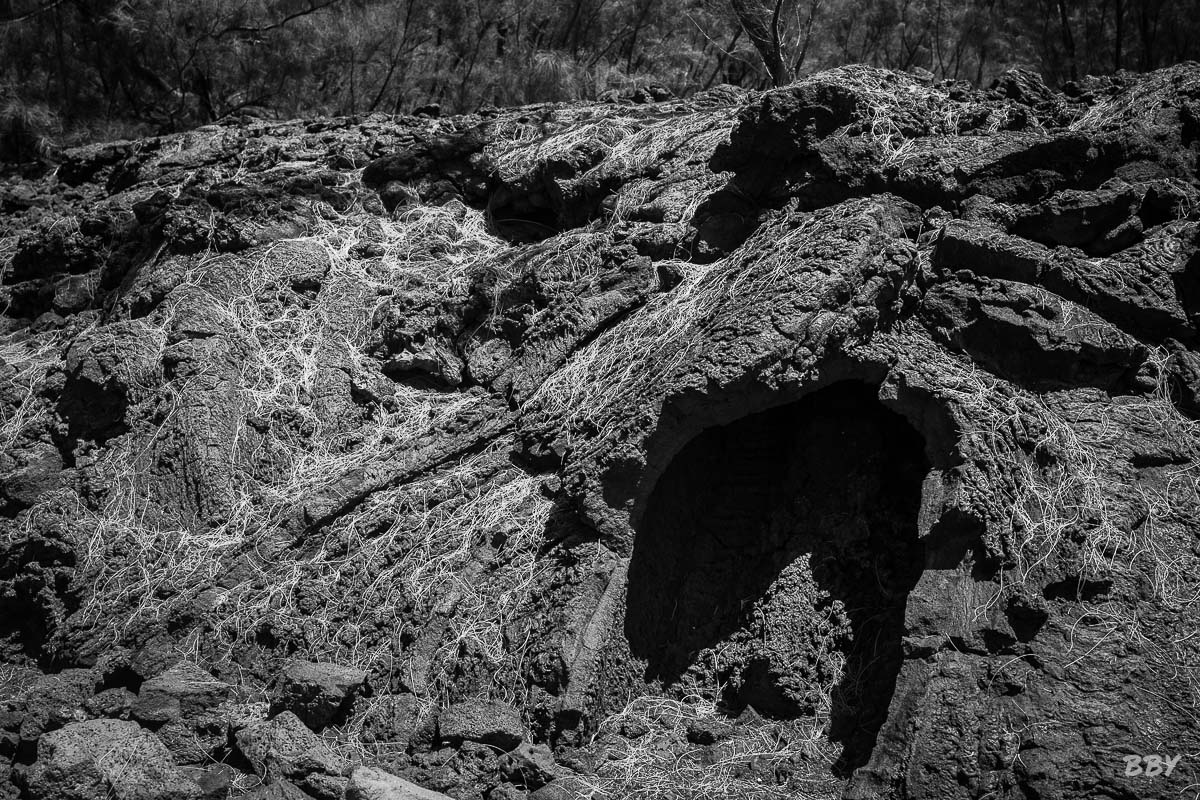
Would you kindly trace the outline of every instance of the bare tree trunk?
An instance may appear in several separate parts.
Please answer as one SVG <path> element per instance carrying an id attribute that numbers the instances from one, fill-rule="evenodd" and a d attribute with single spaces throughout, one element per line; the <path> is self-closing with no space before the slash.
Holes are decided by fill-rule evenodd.
<path id="1" fill-rule="evenodd" d="M 1119 71 L 1122 67 L 1122 51 L 1124 32 L 1123 20 L 1124 14 L 1124 9 L 1122 0 L 1115 0 L 1114 63 L 1114 71 Z"/>
<path id="2" fill-rule="evenodd" d="M 636 44 L 642 30 L 646 26 L 646 21 L 652 8 L 652 2 L 643 2 L 640 7 L 636 22 L 633 25 L 632 31 L 627 41 L 626 68 L 627 75 L 632 71 L 632 64 L 635 56 Z"/>
<path id="3" fill-rule="evenodd" d="M 61 9 L 56 6 L 54 10 L 54 26 L 56 61 L 56 69 L 59 83 L 60 99 L 63 121 L 68 124 L 72 121 L 73 113 L 73 92 L 70 91 L 68 82 L 63 30 L 63 22 Z"/>
<path id="4" fill-rule="evenodd" d="M 804 27 L 804 31 L 802 41 L 799 52 L 793 60 L 792 65 L 792 77 L 798 75 L 803 65 L 807 58 L 809 47 L 811 43 L 812 35 L 816 16 L 820 8 L 821 0 L 811 0 L 808 15 Z"/>
<path id="5" fill-rule="evenodd" d="M 771 18 L 775 25 L 768 23 L 768 14 L 772 13 L 764 0 L 730 0 L 731 7 L 739 23 L 762 58 L 774 86 L 782 86 L 791 81 L 789 70 L 781 52 L 778 34 L 778 24 L 779 10 L 783 0 L 776 0 L 775 11 Z"/>
<path id="6" fill-rule="evenodd" d="M 943 0 L 937 0 L 934 24 L 933 39 L 934 54 L 937 64 L 937 75 L 945 79 L 947 72 L 943 54 L 943 32 L 942 28 L 943 12 Z"/>
<path id="7" fill-rule="evenodd" d="M 1158 13 L 1160 8 L 1154 0 L 1142 0 L 1140 4 L 1139 29 L 1141 44 L 1140 70 L 1147 71 L 1153 69 L 1157 62 L 1155 51 L 1158 29 Z"/>
<path id="8" fill-rule="evenodd" d="M 1078 72 L 1074 38 L 1071 30 L 1067 4 L 1068 0 L 1056 0 L 1060 17 L 1062 40 L 1069 68 L 1069 75 L 1072 80 L 1078 80 Z"/>
<path id="9" fill-rule="evenodd" d="M 723 71 L 730 53 L 736 44 L 742 33 L 742 29 L 738 28 L 734 33 L 732 38 L 728 46 L 722 50 L 718 52 L 717 63 L 711 75 L 702 87 L 706 90 L 709 89 Z"/>

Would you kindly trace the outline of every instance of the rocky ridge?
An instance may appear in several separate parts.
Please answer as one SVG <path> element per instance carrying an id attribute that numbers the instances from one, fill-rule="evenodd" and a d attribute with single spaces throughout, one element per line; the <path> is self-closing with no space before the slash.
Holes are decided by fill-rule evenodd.
<path id="1" fill-rule="evenodd" d="M 227 126 L 70 151 L 50 174 L 0 184 L 0 797 L 489 798 L 775 796 L 984 798 L 1170 797 L 1196 782 L 1200 706 L 1197 631 L 1200 368 L 1200 67 L 1191 65 L 1049 90 L 1031 73 L 1009 72 L 987 91 L 860 67 L 829 71 L 763 94 L 722 87 L 689 99 L 528 107 L 458 118 L 378 117 Z M 1125 756 L 1185 754 L 1169 775 L 1127 775 Z"/>

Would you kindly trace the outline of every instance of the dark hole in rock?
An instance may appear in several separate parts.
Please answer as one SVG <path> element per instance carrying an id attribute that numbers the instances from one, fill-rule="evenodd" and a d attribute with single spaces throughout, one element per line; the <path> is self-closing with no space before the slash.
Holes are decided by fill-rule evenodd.
<path id="1" fill-rule="evenodd" d="M 677 455 L 652 492 L 637 535 L 630 570 L 625 631 L 634 656 L 647 662 L 646 680 L 666 688 L 705 674 L 730 687 L 722 700 L 734 715 L 749 705 L 767 716 L 787 719 L 828 712 L 830 738 L 845 747 L 837 769 L 843 775 L 866 763 L 887 713 L 902 659 L 901 641 L 907 596 L 921 574 L 924 559 L 916 528 L 922 481 L 928 469 L 922 439 L 901 416 L 883 407 L 869 385 L 854 381 L 832 385 L 793 403 L 703 431 Z"/>
<path id="2" fill-rule="evenodd" d="M 118 688 L 124 688 L 136 694 L 140 689 L 143 682 L 143 677 L 130 667 L 126 666 L 118 666 L 104 673 L 102 685 L 100 687 L 101 691 Z"/>
<path id="3" fill-rule="evenodd" d="M 558 212 L 552 207 L 549 199 L 544 193 L 515 191 L 512 187 L 501 186 L 490 197 L 485 208 L 494 233 L 504 240 L 514 244 L 528 244 L 542 241 L 558 234 L 562 230 Z"/>
<path id="4" fill-rule="evenodd" d="M 1050 617 L 1044 602 L 1021 595 L 1017 595 L 1011 598 L 1007 604 L 1006 615 L 1010 627 L 1018 642 L 1027 643 L 1032 641 Z M 984 631 L 985 641 L 988 632 Z"/>
<path id="5" fill-rule="evenodd" d="M 32 596 L 25 599 L 10 600 L 0 603 L 0 657 L 7 662 L 18 652 L 47 667 L 51 662 L 45 649 L 52 633 L 52 629 L 48 611 Z"/>
<path id="6" fill-rule="evenodd" d="M 1074 576 L 1066 579 L 1048 584 L 1043 590 L 1043 597 L 1048 600 L 1064 600 L 1069 601 L 1092 602 L 1102 598 L 1110 593 L 1112 589 L 1112 580 L 1089 580 L 1078 576 Z"/>
<path id="7" fill-rule="evenodd" d="M 101 444 L 128 431 L 128 426 L 124 421 L 128 403 L 122 390 L 106 385 L 100 385 L 86 378 L 72 378 L 67 381 L 59 400 L 59 411 L 68 421 L 70 438 L 74 440 L 91 440 Z"/>
<path id="8" fill-rule="evenodd" d="M 964 564 L 969 565 L 971 577 L 977 581 L 990 581 L 997 575 L 1002 562 L 988 554 L 984 541 L 985 527 L 983 520 L 951 507 L 941 514 L 924 539 L 924 546 L 926 558 L 925 568 L 941 570 L 952 569 Z"/>

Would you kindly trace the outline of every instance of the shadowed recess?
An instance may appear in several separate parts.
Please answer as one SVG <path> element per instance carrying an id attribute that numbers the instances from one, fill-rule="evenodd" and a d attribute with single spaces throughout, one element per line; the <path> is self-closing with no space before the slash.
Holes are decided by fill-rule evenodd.
<path id="1" fill-rule="evenodd" d="M 646 681 L 668 687 L 705 674 L 727 686 L 723 701 L 733 714 L 748 706 L 778 719 L 829 713 L 831 738 L 845 746 L 838 770 L 846 772 L 866 763 L 886 714 L 902 659 L 901 640 L 906 599 L 922 571 L 923 553 L 915 531 L 922 480 L 927 470 L 922 439 L 903 417 L 883 407 L 868 384 L 852 381 L 832 385 L 793 403 L 703 431 L 678 454 L 655 487 L 637 535 L 630 571 L 625 631 L 633 654 L 647 664 Z"/>

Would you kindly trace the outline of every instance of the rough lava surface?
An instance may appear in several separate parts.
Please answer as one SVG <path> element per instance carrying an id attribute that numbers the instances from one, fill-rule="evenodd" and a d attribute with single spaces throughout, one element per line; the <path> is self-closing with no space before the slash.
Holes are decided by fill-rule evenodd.
<path id="1" fill-rule="evenodd" d="M 572 797 L 1137 798 L 1186 796 L 1200 781 L 1200 70 L 1189 64 L 1149 74 L 1084 81 L 1054 93 L 1030 72 L 1008 72 L 986 91 L 855 66 L 759 94 L 723 86 L 692 98 L 524 107 L 446 119 L 384 116 L 210 126 L 179 135 L 74 149 L 50 172 L 0 179 L 0 798 L 567 798 Z M 1149 755 L 1173 760 L 1170 770 L 1128 769 Z"/>

